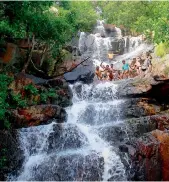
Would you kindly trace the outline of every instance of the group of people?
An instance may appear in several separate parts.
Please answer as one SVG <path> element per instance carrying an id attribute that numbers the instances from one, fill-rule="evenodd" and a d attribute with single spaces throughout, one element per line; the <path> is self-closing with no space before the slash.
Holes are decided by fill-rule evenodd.
<path id="1" fill-rule="evenodd" d="M 127 61 L 123 60 L 122 63 L 122 68 L 123 69 L 119 70 L 114 69 L 114 65 L 112 64 L 111 63 L 109 67 L 108 63 L 106 66 L 101 63 L 100 66 L 97 66 L 96 69 L 95 73 L 99 81 L 100 80 L 108 80 L 110 81 L 123 79 L 128 78 L 132 78 L 139 75 L 144 76 L 149 72 L 151 72 L 152 68 L 152 62 L 151 64 L 152 57 L 148 51 L 146 54 L 142 54 L 142 55 L 132 59 L 131 64 L 125 62 Z"/>

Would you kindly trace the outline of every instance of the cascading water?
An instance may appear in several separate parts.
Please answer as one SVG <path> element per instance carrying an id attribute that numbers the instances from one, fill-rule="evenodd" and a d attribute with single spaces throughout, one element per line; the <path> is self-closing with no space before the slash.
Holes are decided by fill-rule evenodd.
<path id="1" fill-rule="evenodd" d="M 122 180 L 127 180 L 124 167 L 118 154 L 118 142 L 113 132 L 114 128 L 122 125 L 122 108 L 123 100 L 118 100 L 117 93 L 117 88 L 118 86 L 111 82 L 107 82 L 98 84 L 94 83 L 87 85 L 81 83 L 77 83 L 71 86 L 73 93 L 73 105 L 67 108 L 68 118 L 66 123 L 58 124 L 54 121 L 51 124 L 35 127 L 24 128 L 19 130 L 20 136 L 20 145 L 23 150 L 25 159 L 22 168 L 16 174 L 12 174 L 9 176 L 9 180 L 18 180 L 22 181 L 29 180 L 35 180 L 42 181 L 46 180 L 57 181 L 82 181 L 80 180 L 86 181 L 113 180 L 117 181 Z M 97 31 L 100 31 L 89 35 L 83 32 L 80 37 L 79 44 L 79 48 L 82 55 L 90 55 L 95 65 L 98 64 L 102 61 L 107 59 L 107 52 L 112 49 L 112 37 L 102 37 L 100 33 L 105 33 L 103 22 L 98 21 Z M 132 53 L 121 55 L 121 57 L 130 58 Z M 121 33 L 118 29 L 118 37 Z"/>
<path id="2" fill-rule="evenodd" d="M 120 111 L 117 106 L 122 102 L 116 98 L 117 85 L 110 83 L 85 85 L 77 82 L 72 88 L 74 96 L 72 106 L 67 108 L 68 118 L 67 122 L 61 125 L 54 122 L 48 125 L 20 129 L 20 137 L 21 145 L 24 151 L 25 159 L 24 165 L 18 176 L 10 176 L 9 179 L 14 180 L 40 180 L 85 180 L 89 181 L 102 180 L 126 180 L 124 167 L 117 153 L 118 151 L 116 147 L 111 145 L 104 137 L 103 128 L 108 126 L 112 127 L 119 124 Z"/>
<path id="3" fill-rule="evenodd" d="M 79 49 L 83 57 L 89 56 L 95 65 L 100 65 L 101 62 L 109 62 L 107 56 L 108 58 L 108 52 L 110 51 L 117 52 L 115 51 L 121 49 L 124 51 L 122 55 L 116 56 L 116 57 L 113 61 L 114 64 L 119 64 L 117 67 L 122 66 L 118 63 L 124 59 L 128 61 L 129 60 L 145 51 L 151 50 L 153 46 L 145 44 L 143 41 L 142 35 L 135 37 L 128 36 L 122 37 L 122 34 L 120 28 L 115 27 L 109 30 L 113 32 L 111 36 L 110 32 L 108 35 L 106 32 L 105 26 L 106 26 L 105 22 L 102 20 L 98 20 L 95 29 L 93 33 L 88 35 L 86 33 L 82 32 L 81 32 L 79 40 Z M 124 41 L 124 45 L 123 42 L 122 44 L 120 48 L 120 42 L 122 42 Z"/>

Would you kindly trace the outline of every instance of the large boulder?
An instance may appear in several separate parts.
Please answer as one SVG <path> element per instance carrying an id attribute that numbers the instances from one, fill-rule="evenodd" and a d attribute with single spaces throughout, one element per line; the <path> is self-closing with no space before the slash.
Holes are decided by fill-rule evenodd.
<path id="1" fill-rule="evenodd" d="M 50 133 L 48 140 L 49 143 L 48 148 L 48 152 L 52 152 L 57 150 L 59 153 L 59 151 L 72 150 L 77 150 L 80 148 L 89 144 L 89 142 L 85 135 L 81 132 L 77 126 L 70 124 L 68 124 L 68 123 L 63 126 L 65 127 L 61 127 L 61 126 L 57 124 L 53 126 L 53 132 Z"/>
<path id="2" fill-rule="evenodd" d="M 61 123 L 65 121 L 67 116 L 66 111 L 62 108 L 60 106 L 54 105 L 56 106 L 50 105 L 36 105 L 38 106 L 33 106 L 27 107 L 23 109 L 17 109 L 12 111 L 12 117 L 11 119 L 13 124 L 15 128 L 27 127 L 32 126 L 36 126 L 42 124 L 49 124 L 50 120 L 52 119 L 56 119 L 58 123 Z"/>
<path id="3" fill-rule="evenodd" d="M 82 81 L 84 83 L 89 83 L 93 82 L 94 76 L 95 76 L 94 71 L 94 67 L 92 62 L 90 61 L 88 61 L 84 64 L 88 64 L 84 66 L 83 65 L 79 65 L 78 67 L 74 69 L 70 72 L 65 73 L 64 76 L 65 80 L 70 83 L 74 83 L 78 81 Z"/>
<path id="4" fill-rule="evenodd" d="M 127 163 L 125 157 L 122 157 L 123 163 L 125 164 L 126 170 L 127 173 L 130 180 L 148 181 L 152 181 L 161 180 L 161 164 L 159 152 L 159 143 L 154 136 L 150 133 L 146 133 L 139 138 L 135 140 L 132 144 L 128 145 L 121 146 L 121 151 L 127 153 L 129 157 L 129 161 L 128 159 Z"/>

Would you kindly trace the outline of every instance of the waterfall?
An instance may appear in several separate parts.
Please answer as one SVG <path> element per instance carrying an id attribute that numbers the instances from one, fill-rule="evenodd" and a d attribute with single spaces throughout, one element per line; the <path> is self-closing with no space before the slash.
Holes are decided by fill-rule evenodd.
<path id="1" fill-rule="evenodd" d="M 98 20 L 95 28 L 92 34 L 87 34 L 83 32 L 80 33 L 79 44 L 79 49 L 83 57 L 89 56 L 92 60 L 95 65 L 99 65 L 102 62 L 109 62 L 108 57 L 108 52 L 112 52 L 116 53 L 116 52 L 120 51 L 119 56 L 115 56 L 117 57 L 113 60 L 115 64 L 116 62 L 117 61 L 122 61 L 122 59 L 132 59 L 134 55 L 138 55 L 138 50 L 145 51 L 143 50 L 148 50 L 149 45 L 145 44 L 142 39 L 142 35 L 135 37 L 127 36 L 123 37 L 122 34 L 121 29 L 117 27 L 113 27 L 113 25 L 107 24 L 105 24 L 105 20 Z"/>
<path id="2" fill-rule="evenodd" d="M 108 82 L 98 83 L 94 82 L 90 85 L 79 83 L 72 85 L 70 85 L 73 93 L 73 105 L 65 109 L 67 110 L 68 116 L 67 123 L 59 124 L 54 120 L 50 124 L 41 126 L 25 128 L 18 130 L 20 137 L 20 145 L 24 153 L 24 160 L 23 165 L 17 173 L 9 175 L 8 180 L 25 181 L 29 180 L 38 181 L 101 181 L 118 181 L 127 180 L 125 169 L 118 153 L 118 138 L 122 138 L 124 136 L 118 136 L 118 131 L 115 135 L 114 129 L 121 126 L 123 123 L 123 110 L 122 106 L 125 101 L 118 98 L 118 85 L 112 82 Z M 104 26 L 104 21 L 98 21 L 94 33 L 89 35 L 85 32 L 81 32 L 79 42 L 79 49 L 83 58 L 83 56 L 90 55 L 92 62 L 97 65 L 102 61 L 107 62 L 107 54 L 109 50 L 114 50 L 117 45 L 115 45 L 121 38 L 121 30 L 115 27 L 115 29 L 117 37 L 110 37 L 106 36 L 106 30 Z M 140 38 L 130 38 L 129 44 L 124 41 L 124 45 L 125 47 L 129 46 L 129 51 L 130 52 L 117 57 L 116 62 L 119 66 L 120 59 L 130 59 L 140 51 L 147 49 L 146 45 L 139 42 Z"/>
<path id="3" fill-rule="evenodd" d="M 112 127 L 121 123 L 120 118 L 120 112 L 118 105 L 123 102 L 117 98 L 117 85 L 111 83 L 84 85 L 86 84 L 76 83 L 75 85 L 71 85 L 74 97 L 73 98 L 73 105 L 67 108 L 68 118 L 67 122 L 63 124 L 56 124 L 54 121 L 48 125 L 26 128 L 19 130 L 21 146 L 23 148 L 25 157 L 24 165 L 20 171 L 18 176 L 10 176 L 8 180 L 19 180 L 23 181 L 28 180 L 54 180 L 52 181 L 61 180 L 83 180 L 87 181 L 104 180 L 126 180 L 125 170 L 118 154 L 118 150 L 117 146 L 112 146 L 108 140 L 104 136 L 104 127 Z"/>

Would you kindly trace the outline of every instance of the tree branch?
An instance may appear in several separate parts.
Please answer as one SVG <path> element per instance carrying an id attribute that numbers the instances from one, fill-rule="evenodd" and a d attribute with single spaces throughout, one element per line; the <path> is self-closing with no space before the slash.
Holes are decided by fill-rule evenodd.
<path id="1" fill-rule="evenodd" d="M 37 68 L 36 67 L 31 58 L 31 62 L 35 70 L 36 69 L 38 72 L 45 73 L 41 70 L 40 70 Z"/>
<path id="2" fill-rule="evenodd" d="M 72 72 L 73 70 L 86 61 L 91 57 L 88 57 L 82 61 L 73 68 L 68 70 L 68 71 L 65 72 L 55 76 L 54 78 L 50 79 L 51 80 L 55 80 L 57 77 L 62 76 L 66 73 Z M 49 80 L 48 79 L 48 81 L 49 81 Z"/>
<path id="3" fill-rule="evenodd" d="M 32 53 L 34 49 L 35 45 L 35 35 L 33 35 L 32 42 L 32 47 L 29 54 L 28 59 L 24 66 L 22 70 L 22 73 L 26 73 L 25 72 L 28 66 L 31 61 L 32 57 Z"/>

